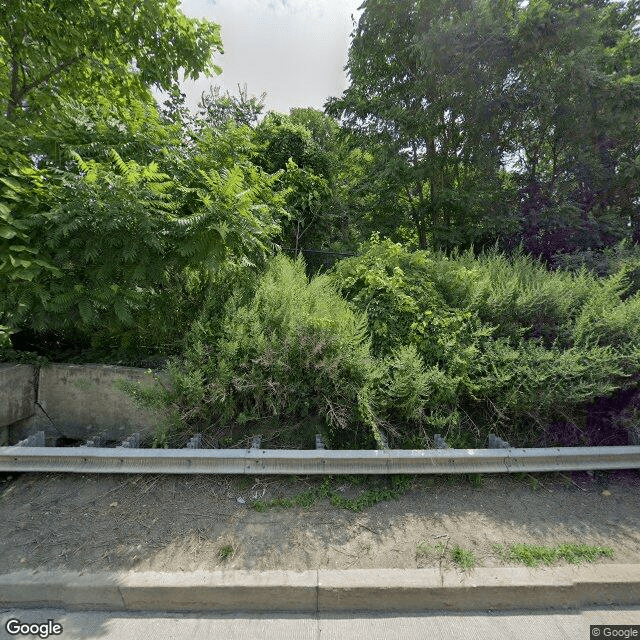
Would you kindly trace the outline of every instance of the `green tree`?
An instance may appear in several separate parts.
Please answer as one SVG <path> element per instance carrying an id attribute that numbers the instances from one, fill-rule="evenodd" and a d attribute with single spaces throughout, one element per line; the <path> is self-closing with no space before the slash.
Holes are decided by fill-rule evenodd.
<path id="1" fill-rule="evenodd" d="M 348 65 L 351 84 L 342 97 L 328 101 L 327 107 L 372 153 L 375 163 L 367 178 L 376 194 L 373 204 L 388 226 L 413 225 L 418 244 L 447 247 L 491 242 L 500 237 L 518 243 L 523 237 L 528 251 L 548 257 L 558 250 L 586 249 L 614 243 L 638 228 L 639 75 L 638 2 L 535 0 L 525 3 L 508 0 L 400 0 L 391 4 L 380 0 L 366 0 L 353 38 Z"/>
<path id="2" fill-rule="evenodd" d="M 212 62 L 212 53 L 222 52 L 219 25 L 203 20 L 188 18 L 179 10 L 179 0 L 156 0 L 150 3 L 129 0 L 6 0 L 0 9 L 0 70 L 0 95 L 4 100 L 3 110 L 8 118 L 15 118 L 21 110 L 28 109 L 31 120 L 34 113 L 62 96 L 89 101 L 109 88 L 120 97 L 149 96 L 148 88 L 152 86 L 168 91 L 177 86 L 181 68 L 187 78 L 197 78 L 200 73 L 219 73 L 220 69 Z"/>
<path id="3" fill-rule="evenodd" d="M 292 123 L 296 125 L 302 125 L 310 132 L 313 140 L 323 149 L 328 150 L 339 143 L 340 128 L 339 124 L 335 119 L 328 116 L 321 111 L 310 107 L 303 108 L 297 107 L 290 110 L 289 118 Z"/>
<path id="4" fill-rule="evenodd" d="M 482 235 L 489 224 L 495 227 L 495 217 L 489 220 L 481 215 L 484 210 L 501 209 L 501 147 L 494 124 L 500 89 L 493 80 L 494 73 L 485 72 L 490 55 L 482 47 L 490 39 L 494 48 L 509 48 L 505 17 L 513 8 L 513 3 L 473 2 L 469 0 L 401 0 L 395 3 L 367 0 L 351 45 L 348 66 L 351 84 L 340 99 L 331 99 L 326 106 L 330 114 L 343 118 L 344 125 L 372 150 L 375 161 L 371 176 L 375 176 L 379 195 L 377 206 L 399 226 L 413 224 L 419 246 L 426 247 L 429 241 L 439 245 L 457 244 L 460 240 L 458 231 L 464 227 L 467 241 Z"/>
<path id="5" fill-rule="evenodd" d="M 264 109 L 266 96 L 266 91 L 259 96 L 249 96 L 246 83 L 244 87 L 238 86 L 238 96 L 228 91 L 223 93 L 219 86 L 210 87 L 209 92 L 202 94 L 196 121 L 198 127 L 221 127 L 230 120 L 239 125 L 255 126 Z"/>
<path id="6" fill-rule="evenodd" d="M 286 201 L 289 218 L 283 225 L 282 239 L 286 248 L 297 251 L 304 245 L 317 247 L 331 232 L 331 228 L 335 223 L 332 184 L 334 166 L 331 153 L 314 139 L 313 133 L 303 124 L 295 123 L 293 118 L 284 114 L 270 112 L 255 130 L 256 161 L 266 172 L 273 174 L 280 171 L 281 187 L 287 195 Z"/>
<path id="7" fill-rule="evenodd" d="M 640 180 L 640 41 L 637 30 L 640 6 L 635 2 L 534 0 L 521 9 L 513 28 L 513 60 L 510 83 L 505 92 L 504 134 L 515 162 L 514 172 L 519 192 L 522 237 L 529 252 L 549 259 L 554 253 L 596 249 L 612 245 L 631 234 L 639 240 L 640 211 L 637 197 Z"/>
<path id="8" fill-rule="evenodd" d="M 43 169 L 22 173 L 44 192 L 43 201 L 2 216 L 0 248 L 9 245 L 9 257 L 0 263 L 0 275 L 9 268 L 11 277 L 0 279 L 0 323 L 14 331 L 25 328 L 35 332 L 64 331 L 84 335 L 108 332 L 118 340 L 133 326 L 148 344 L 150 327 L 174 324 L 175 318 L 166 316 L 166 310 L 179 306 L 175 297 L 185 272 L 205 275 L 225 265 L 240 264 L 247 268 L 272 252 L 271 237 L 278 232 L 277 220 L 283 216 L 274 178 L 248 163 L 202 168 L 187 161 L 181 176 L 185 182 L 170 179 L 156 162 L 145 164 L 124 160 L 112 149 L 106 161 L 83 160 L 75 154 L 76 171 L 58 171 L 60 178 L 44 188 L 54 173 Z M 5 179 L 3 183 L 15 186 L 7 196 L 21 195 L 18 181 Z M 28 238 L 29 247 L 18 245 L 22 238 Z"/>

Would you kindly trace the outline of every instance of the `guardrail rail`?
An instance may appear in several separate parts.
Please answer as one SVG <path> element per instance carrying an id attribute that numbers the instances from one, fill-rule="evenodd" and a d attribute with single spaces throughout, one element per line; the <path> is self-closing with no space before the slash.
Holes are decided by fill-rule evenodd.
<path id="1" fill-rule="evenodd" d="M 124 473 L 223 474 L 442 474 L 536 472 L 621 469 L 640 469 L 640 446 L 537 448 L 393 450 L 330 450 L 319 447 L 314 450 L 262 449 L 256 446 L 246 449 L 199 449 L 193 438 L 185 449 L 136 449 L 137 439 L 129 437 L 123 447 L 103 448 L 93 446 L 69 447 L 30 446 L 32 442 L 0 448 L 0 472 Z"/>

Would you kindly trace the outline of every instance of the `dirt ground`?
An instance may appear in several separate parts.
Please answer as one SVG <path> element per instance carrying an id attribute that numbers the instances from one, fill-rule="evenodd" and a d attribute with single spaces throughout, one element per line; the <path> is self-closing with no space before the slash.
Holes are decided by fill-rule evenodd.
<path id="1" fill-rule="evenodd" d="M 478 566 L 507 566 L 493 545 L 583 543 L 613 547 L 614 557 L 599 562 L 640 563 L 640 472 L 628 471 L 595 474 L 551 474 L 522 477 L 486 475 L 480 483 L 459 477 L 416 477 L 408 491 L 397 499 L 381 502 L 358 513 L 332 506 L 327 498 L 307 508 L 273 508 L 260 513 L 251 507 L 252 500 L 293 496 L 321 482 L 318 478 L 267 477 L 34 474 L 0 474 L 0 573 L 26 569 L 193 571 L 197 569 L 284 569 L 409 568 L 452 565 L 450 549 L 456 545 L 474 552 Z M 342 477 L 331 481 L 338 494 L 356 498 L 368 485 L 355 486 Z"/>

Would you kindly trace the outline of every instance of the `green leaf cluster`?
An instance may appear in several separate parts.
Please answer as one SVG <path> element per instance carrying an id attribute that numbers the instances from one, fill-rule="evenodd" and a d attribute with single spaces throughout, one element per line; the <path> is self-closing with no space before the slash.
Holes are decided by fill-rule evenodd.
<path id="1" fill-rule="evenodd" d="M 3 295 L 0 307 L 5 323 L 14 330 L 25 329 L 34 332 L 79 332 L 95 346 L 124 343 L 175 352 L 187 327 L 197 312 L 193 305 L 202 303 L 207 280 L 224 263 L 243 262 L 248 268 L 273 250 L 271 239 L 279 230 L 277 220 L 283 214 L 281 197 L 274 184 L 278 176 L 269 176 L 249 161 L 205 156 L 207 146 L 190 149 L 175 143 L 184 153 L 145 162 L 124 158 L 113 147 L 86 160 L 70 149 L 63 149 L 65 158 L 58 169 L 38 169 L 25 157 L 21 168 L 14 169 L 18 154 L 12 154 L 7 174 L 3 200 L 11 205 L 8 215 L 3 207 L 3 239 L 10 253 L 2 266 L 11 276 L 0 283 Z M 138 156 L 145 158 L 152 148 L 148 146 Z M 173 172 L 172 178 L 162 170 L 165 166 Z M 148 336 L 151 326 L 157 342 Z M 169 308 L 175 311 L 167 318 Z"/>
<path id="2" fill-rule="evenodd" d="M 201 74 L 220 73 L 220 68 L 212 62 L 212 53 L 222 51 L 219 25 L 205 20 L 187 18 L 179 9 L 178 0 L 159 0 L 141 3 L 134 0 L 58 0 L 46 3 L 39 0 L 7 0 L 0 10 L 0 91 L 3 100 L 2 111 L 11 119 L 26 117 L 33 122 L 33 114 L 46 112 L 62 94 L 88 103 L 109 91 L 115 102 L 149 97 L 149 86 L 169 91 L 177 86 L 181 68 L 186 78 L 196 79 Z"/>
<path id="3" fill-rule="evenodd" d="M 342 96 L 327 100 L 327 112 L 341 120 L 354 144 L 370 152 L 374 159 L 358 187 L 366 192 L 378 230 L 394 235 L 399 227 L 412 229 L 412 239 L 421 249 L 490 246 L 497 240 L 511 251 L 522 241 L 528 253 L 550 259 L 553 254 L 602 249 L 625 238 L 640 242 L 640 213 L 638 200 L 640 72 L 639 6 L 637 2 L 541 0 L 522 2 L 515 0 L 365 0 L 352 39 L 347 67 L 350 83 Z"/>

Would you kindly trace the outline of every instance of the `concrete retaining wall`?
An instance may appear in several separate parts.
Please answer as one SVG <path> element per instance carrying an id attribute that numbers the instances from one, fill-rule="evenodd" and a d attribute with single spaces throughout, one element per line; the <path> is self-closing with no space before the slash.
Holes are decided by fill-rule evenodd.
<path id="1" fill-rule="evenodd" d="M 0 364 L 0 428 L 33 415 L 35 402 L 35 369 L 31 365 L 21 364 Z"/>
<path id="2" fill-rule="evenodd" d="M 24 364 L 0 364 L 0 446 L 8 444 L 9 435 L 9 425 L 28 418 L 34 414 L 36 397 L 36 372 L 34 367 Z"/>
<path id="3" fill-rule="evenodd" d="M 142 388 L 147 388 L 159 382 L 151 371 L 136 368 L 102 365 L 84 365 L 52 364 L 40 368 L 39 372 L 29 365 L 0 365 L 0 427 L 5 429 L 4 435 L 12 444 L 38 430 L 44 430 L 47 436 L 54 439 L 63 436 L 70 438 L 86 439 L 92 436 L 102 434 L 108 439 L 120 440 L 135 432 L 153 433 L 160 421 L 160 416 L 155 412 L 141 408 L 136 402 L 122 387 L 123 383 L 131 383 Z M 3 433 L 0 429 L 0 446 L 7 443 L 2 441 Z"/>
<path id="4" fill-rule="evenodd" d="M 102 432 L 109 439 L 119 439 L 136 432 L 153 432 L 160 421 L 158 415 L 141 408 L 119 385 L 130 383 L 147 388 L 156 383 L 151 371 L 126 367 L 99 365 L 76 365 L 56 364 L 40 368 L 38 400 L 43 412 L 39 413 L 36 427 L 50 431 L 53 426 L 69 438 L 84 438 Z"/>

